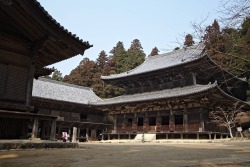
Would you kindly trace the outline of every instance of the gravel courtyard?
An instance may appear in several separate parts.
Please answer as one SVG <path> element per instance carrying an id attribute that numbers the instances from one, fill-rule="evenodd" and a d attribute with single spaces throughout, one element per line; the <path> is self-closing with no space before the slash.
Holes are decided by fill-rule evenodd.
<path id="1" fill-rule="evenodd" d="M 99 167 L 165 167 L 182 166 L 180 167 L 195 166 L 195 167 L 202 166 L 210 166 L 208 167 L 221 166 L 233 167 L 240 166 L 250 166 L 250 141 L 215 143 L 138 143 L 89 143 L 79 144 L 81 148 L 71 149 L 40 149 L 22 150 L 0 151 L 0 167 Z"/>

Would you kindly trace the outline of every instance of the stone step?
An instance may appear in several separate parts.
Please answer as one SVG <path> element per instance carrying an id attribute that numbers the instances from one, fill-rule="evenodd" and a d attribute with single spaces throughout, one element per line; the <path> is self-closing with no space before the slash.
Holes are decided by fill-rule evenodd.
<path id="1" fill-rule="evenodd" d="M 135 141 L 146 142 L 150 142 L 154 140 L 156 140 L 156 134 L 137 134 L 135 138 L 134 139 Z"/>

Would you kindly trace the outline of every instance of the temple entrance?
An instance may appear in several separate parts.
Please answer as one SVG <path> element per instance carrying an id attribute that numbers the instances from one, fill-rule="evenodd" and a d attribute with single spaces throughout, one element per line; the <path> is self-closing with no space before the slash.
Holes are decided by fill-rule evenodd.
<path id="1" fill-rule="evenodd" d="M 175 115 L 175 130 L 178 131 L 183 131 L 184 127 L 183 129 L 183 115 Z"/>
<path id="2" fill-rule="evenodd" d="M 144 119 L 141 117 L 139 117 L 137 123 L 138 128 L 139 126 L 143 126 Z"/>

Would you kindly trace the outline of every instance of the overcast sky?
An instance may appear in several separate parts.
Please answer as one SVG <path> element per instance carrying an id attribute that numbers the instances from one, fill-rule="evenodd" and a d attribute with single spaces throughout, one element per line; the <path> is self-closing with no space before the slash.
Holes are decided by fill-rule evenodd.
<path id="1" fill-rule="evenodd" d="M 176 39 L 181 37 L 185 32 L 185 34 L 193 32 L 192 27 L 190 22 L 198 22 L 207 17 L 208 16 L 206 23 L 209 24 L 216 18 L 218 18 L 219 0 L 167 0 L 85 0 L 38 0 L 54 19 L 67 29 L 80 38 L 94 45 L 93 47 L 87 50 L 83 56 L 76 56 L 72 58 L 53 65 L 56 68 L 65 75 L 69 74 L 80 62 L 85 56 L 92 60 L 96 60 L 100 51 L 104 50 L 107 53 L 115 46 L 118 41 L 122 41 L 126 49 L 129 47 L 133 39 L 139 39 L 146 55 L 149 55 L 153 47 L 157 47 L 161 53 L 169 52 L 177 46 Z"/>

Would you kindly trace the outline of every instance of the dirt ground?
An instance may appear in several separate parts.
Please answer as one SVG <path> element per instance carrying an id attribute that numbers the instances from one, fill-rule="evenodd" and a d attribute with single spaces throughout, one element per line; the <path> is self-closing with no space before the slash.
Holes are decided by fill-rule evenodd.
<path id="1" fill-rule="evenodd" d="M 42 149 L 20 150 L 0 151 L 0 167 L 99 167 L 167 167 L 172 167 L 176 166 L 185 167 L 191 167 L 207 166 L 211 167 L 220 166 L 230 167 L 243 166 L 250 166 L 250 141 L 242 141 L 240 142 L 214 143 L 195 143 L 191 144 L 177 143 L 131 143 L 88 143 L 80 144 L 80 148 L 72 149 Z"/>

